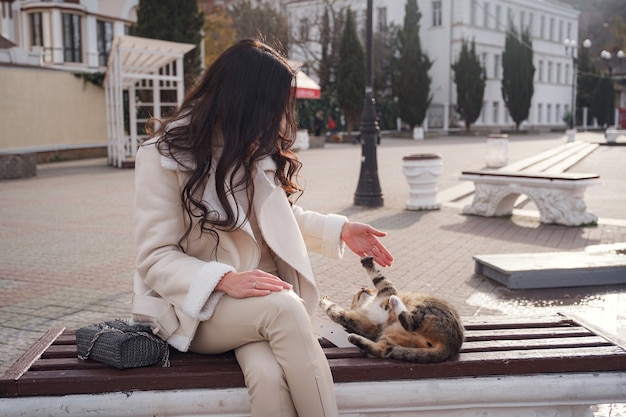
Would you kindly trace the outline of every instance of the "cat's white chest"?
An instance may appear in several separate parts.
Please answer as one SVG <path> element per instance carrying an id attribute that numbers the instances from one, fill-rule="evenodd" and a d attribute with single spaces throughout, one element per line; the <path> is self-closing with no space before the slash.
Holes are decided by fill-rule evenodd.
<path id="1" fill-rule="evenodd" d="M 373 323 L 378 324 L 382 324 L 387 322 L 389 314 L 379 303 L 375 302 L 377 299 L 372 299 L 367 303 L 360 308 L 364 311 L 367 318 Z"/>

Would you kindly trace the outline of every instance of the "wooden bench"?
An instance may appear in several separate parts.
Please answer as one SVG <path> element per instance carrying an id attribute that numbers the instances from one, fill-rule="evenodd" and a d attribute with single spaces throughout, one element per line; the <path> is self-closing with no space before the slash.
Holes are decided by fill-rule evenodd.
<path id="1" fill-rule="evenodd" d="M 598 184 L 600 179 L 598 174 L 569 173 L 526 172 L 495 170 L 482 170 L 480 171 L 463 171 L 459 179 L 473 181 L 475 186 L 475 191 L 472 203 L 463 208 L 463 213 L 489 217 L 494 216 L 507 216 L 511 215 L 516 201 L 520 195 L 527 195 L 536 205 L 540 214 L 540 221 L 544 223 L 552 223 L 570 226 L 577 226 L 596 223 L 598 218 L 595 214 L 588 212 L 584 199 L 584 194 L 587 187 Z"/>
<path id="2" fill-rule="evenodd" d="M 446 417 L 487 415 L 508 416 L 587 416 L 591 405 L 621 402 L 626 398 L 626 352 L 619 342 L 577 319 L 556 315 L 551 317 L 524 319 L 505 317 L 465 318 L 466 341 L 459 356 L 443 363 L 423 365 L 399 361 L 367 358 L 358 348 L 336 348 L 325 340 L 321 341 L 333 373 L 341 416 L 411 416 Z M 53 415 L 74 416 L 188 416 L 249 415 L 249 402 L 242 375 L 233 354 L 211 355 L 171 352 L 171 367 L 164 368 L 159 365 L 142 368 L 119 370 L 91 361 L 82 361 L 77 358 L 74 332 L 54 328 L 47 333 L 10 368 L 0 380 L 0 414 L 13 417 L 24 416 L 32 417 Z"/>
<path id="3" fill-rule="evenodd" d="M 616 143 L 618 138 L 622 136 L 626 137 L 626 130 L 621 129 L 607 129 L 605 132 L 607 143 Z"/>

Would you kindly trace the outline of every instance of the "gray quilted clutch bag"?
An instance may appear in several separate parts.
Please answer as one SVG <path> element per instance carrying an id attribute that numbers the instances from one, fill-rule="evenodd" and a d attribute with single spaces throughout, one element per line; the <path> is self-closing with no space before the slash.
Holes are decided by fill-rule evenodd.
<path id="1" fill-rule="evenodd" d="M 129 325 L 127 322 L 120 320 L 99 323 L 80 328 L 76 332 L 76 338 L 78 357 L 83 360 L 90 359 L 121 369 L 149 366 L 162 360 L 164 366 L 169 366 L 169 348 L 167 343 L 153 334 L 149 326 L 139 325 Z"/>

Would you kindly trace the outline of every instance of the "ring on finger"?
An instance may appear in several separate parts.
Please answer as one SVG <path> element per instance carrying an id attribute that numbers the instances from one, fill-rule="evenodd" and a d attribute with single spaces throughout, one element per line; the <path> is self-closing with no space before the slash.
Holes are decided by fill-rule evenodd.
<path id="1" fill-rule="evenodd" d="M 256 280 L 253 284 L 253 288 L 256 289 L 257 289 L 258 280 L 257 282 Z"/>

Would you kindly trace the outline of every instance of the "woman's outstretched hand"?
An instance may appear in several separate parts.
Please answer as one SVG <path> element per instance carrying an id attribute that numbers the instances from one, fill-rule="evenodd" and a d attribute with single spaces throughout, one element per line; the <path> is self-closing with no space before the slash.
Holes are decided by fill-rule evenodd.
<path id="1" fill-rule="evenodd" d="M 386 232 L 380 231 L 366 224 L 352 222 L 348 222 L 342 227 L 341 238 L 349 248 L 351 250 L 360 257 L 373 256 L 375 262 L 384 267 L 392 266 L 393 257 L 384 245 L 377 238 L 386 236 Z"/>

